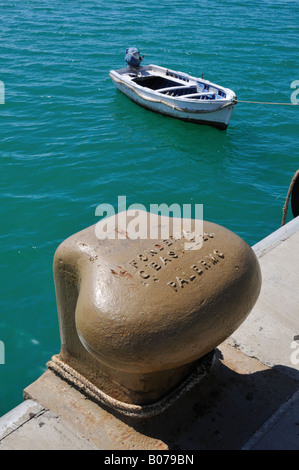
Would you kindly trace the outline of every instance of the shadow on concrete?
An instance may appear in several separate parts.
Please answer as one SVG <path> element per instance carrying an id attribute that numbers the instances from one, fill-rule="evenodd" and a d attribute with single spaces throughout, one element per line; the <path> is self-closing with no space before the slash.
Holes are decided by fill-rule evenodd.
<path id="1" fill-rule="evenodd" d="M 234 450 L 241 449 L 252 436 L 298 388 L 298 381 L 288 374 L 287 367 L 281 366 L 270 368 L 263 366 L 253 358 L 247 358 L 251 363 L 250 367 L 242 366 L 243 370 L 238 366 L 234 369 L 230 360 L 229 367 L 225 362 L 222 352 L 217 348 L 215 365 L 209 375 L 182 397 L 171 407 L 159 415 L 148 419 L 130 418 L 118 415 L 119 419 L 142 434 L 162 441 L 167 444 L 170 450 L 218 450 L 223 449 Z M 252 362 L 258 367 L 255 371 Z"/>

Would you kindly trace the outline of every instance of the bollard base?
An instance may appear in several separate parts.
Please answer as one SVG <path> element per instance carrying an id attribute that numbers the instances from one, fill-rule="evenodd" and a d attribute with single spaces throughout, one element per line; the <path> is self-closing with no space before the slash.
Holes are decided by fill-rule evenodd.
<path id="1" fill-rule="evenodd" d="M 198 383 L 209 373 L 215 362 L 215 349 L 198 360 L 193 370 L 185 380 L 184 380 L 169 393 L 160 399 L 153 403 L 142 405 L 126 403 L 116 399 L 108 395 L 97 387 L 87 379 L 70 366 L 60 359 L 59 355 L 53 356 L 47 364 L 47 367 L 62 378 L 77 388 L 89 398 L 94 400 L 100 404 L 107 406 L 117 412 L 130 417 L 143 418 L 151 417 L 161 413 L 169 407 L 185 393 Z"/>

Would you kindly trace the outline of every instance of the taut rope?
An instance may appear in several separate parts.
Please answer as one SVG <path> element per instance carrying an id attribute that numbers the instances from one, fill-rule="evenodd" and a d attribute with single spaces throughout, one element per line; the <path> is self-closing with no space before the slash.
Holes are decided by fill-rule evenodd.
<path id="1" fill-rule="evenodd" d="M 251 101 L 247 101 L 236 99 L 235 101 L 238 103 L 242 103 L 259 104 L 265 104 L 276 105 L 291 106 L 295 106 L 298 104 L 292 103 L 287 103 L 269 102 Z"/>

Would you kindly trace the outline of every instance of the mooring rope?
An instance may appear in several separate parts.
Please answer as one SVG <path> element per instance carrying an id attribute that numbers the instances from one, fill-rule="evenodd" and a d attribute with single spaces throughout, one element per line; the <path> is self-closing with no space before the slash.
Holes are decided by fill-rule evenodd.
<path id="1" fill-rule="evenodd" d="M 287 195 L 283 209 L 283 213 L 281 226 L 285 225 L 287 214 L 290 196 L 291 196 L 294 185 L 296 180 L 299 175 L 299 170 L 297 170 L 294 175 L 289 186 L 288 192 Z"/>
<path id="2" fill-rule="evenodd" d="M 198 361 L 194 371 L 179 385 L 171 392 L 166 396 L 154 403 L 147 405 L 137 405 L 126 403 L 111 397 L 102 391 L 74 369 L 63 361 L 57 356 L 53 356 L 46 366 L 52 370 L 65 380 L 69 382 L 79 389 L 84 394 L 98 402 L 105 405 L 122 414 L 132 417 L 147 418 L 158 414 L 166 409 L 207 375 L 214 363 L 215 359 L 215 350 L 213 350 Z"/>
<path id="3" fill-rule="evenodd" d="M 238 103 L 242 103 L 259 104 L 263 104 L 276 105 L 291 106 L 295 106 L 298 104 L 296 103 L 287 103 L 269 102 L 252 101 L 248 101 L 236 99 L 235 102 Z"/>

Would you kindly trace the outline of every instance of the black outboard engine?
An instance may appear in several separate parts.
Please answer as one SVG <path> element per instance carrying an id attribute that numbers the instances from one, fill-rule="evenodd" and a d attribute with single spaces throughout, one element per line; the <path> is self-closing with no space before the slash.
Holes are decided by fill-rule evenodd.
<path id="1" fill-rule="evenodd" d="M 142 58 L 138 49 L 134 47 L 131 47 L 126 49 L 125 58 L 126 63 L 127 61 L 128 66 L 133 67 L 139 67 L 144 56 L 143 54 Z"/>

